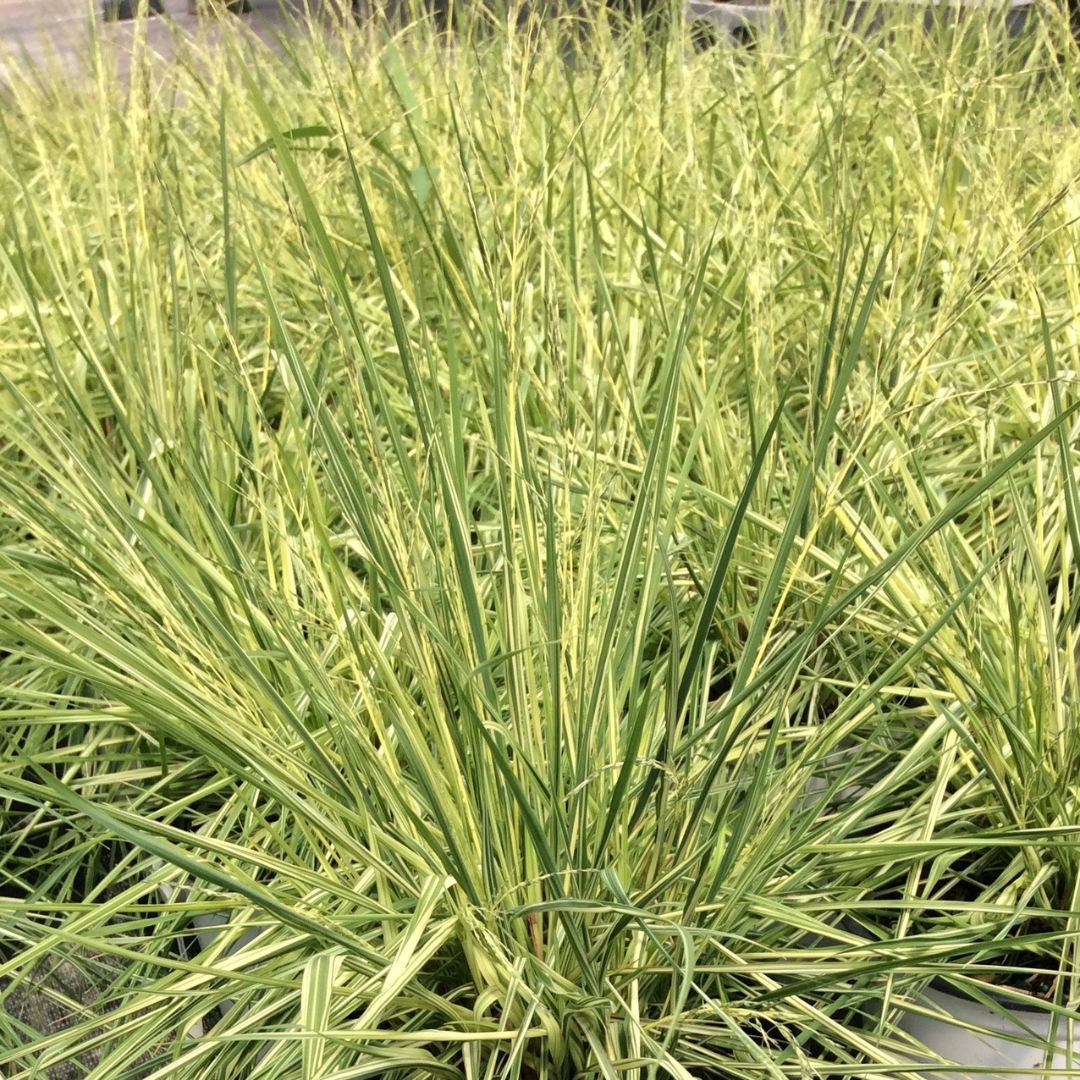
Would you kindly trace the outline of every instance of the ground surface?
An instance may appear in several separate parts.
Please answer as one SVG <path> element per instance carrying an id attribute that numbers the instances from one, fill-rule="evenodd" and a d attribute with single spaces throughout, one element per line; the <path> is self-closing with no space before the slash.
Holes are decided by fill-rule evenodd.
<path id="1" fill-rule="evenodd" d="M 0 74 L 14 56 L 39 64 L 58 61 L 66 67 L 73 67 L 84 53 L 94 31 L 102 33 L 122 46 L 129 45 L 136 31 L 133 22 L 107 24 L 102 20 L 101 0 L 0 0 Z M 167 59 L 174 55 L 179 31 L 186 34 L 214 31 L 197 17 L 188 13 L 188 0 L 164 0 L 169 17 L 149 19 L 146 38 L 150 47 Z M 256 34 L 271 41 L 291 26 L 290 14 L 303 9 L 303 0 L 252 0 L 254 11 L 243 18 Z M 124 60 L 121 52 L 120 75 L 124 75 Z M 321 0 L 314 0 L 312 7 L 322 8 Z"/>

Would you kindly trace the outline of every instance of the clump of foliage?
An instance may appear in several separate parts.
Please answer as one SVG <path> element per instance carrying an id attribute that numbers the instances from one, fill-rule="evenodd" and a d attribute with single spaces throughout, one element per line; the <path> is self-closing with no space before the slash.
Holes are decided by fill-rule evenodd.
<path id="1" fill-rule="evenodd" d="M 1076 609 L 1076 273 L 1072 53 L 1051 21 L 1009 46 L 992 18 L 937 36 L 891 23 L 874 42 L 792 11 L 785 36 L 745 53 L 687 51 L 679 22 L 645 48 L 639 25 L 479 15 L 399 30 L 309 27 L 281 56 L 234 35 L 165 70 L 137 56 L 129 86 L 112 83 L 101 53 L 89 81 L 14 79 L 0 166 L 0 731 L 0 997 L 43 985 L 58 962 L 93 968 L 101 992 L 52 1034 L 0 1008 L 0 1071 L 17 1080 L 78 1061 L 91 1077 L 563 1077 L 824 1075 L 904 1062 L 888 1035 L 891 1003 L 940 974 L 959 984 L 1018 940 L 1048 964 L 1062 1016 L 1075 1006 Z"/>

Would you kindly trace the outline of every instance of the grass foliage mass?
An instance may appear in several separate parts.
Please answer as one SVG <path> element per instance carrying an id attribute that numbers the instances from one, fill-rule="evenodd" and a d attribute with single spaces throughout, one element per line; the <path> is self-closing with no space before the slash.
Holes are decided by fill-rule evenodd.
<path id="1" fill-rule="evenodd" d="M 678 20 L 660 37 L 596 20 L 463 18 L 450 39 L 433 25 L 304 32 L 279 56 L 233 32 L 220 51 L 196 46 L 169 69 L 136 57 L 129 86 L 114 82 L 103 43 L 82 78 L 14 76 L 0 119 L 0 1061 L 4 1077 L 533 1080 L 844 1076 L 904 1072 L 896 1006 L 935 977 L 995 1003 L 1037 978 L 1063 1030 L 1079 1018 L 1078 653 L 1080 498 L 1076 476 L 1080 192 L 1073 47 L 1053 14 L 1012 44 L 991 17 L 953 34 L 896 26 L 877 38 L 849 35 L 807 8 L 751 51 L 690 50 Z M 16 1003 L 37 987 L 67 1014 L 67 1026 L 43 1032 Z M 60 967 L 99 987 L 91 1006 L 57 988 Z"/>

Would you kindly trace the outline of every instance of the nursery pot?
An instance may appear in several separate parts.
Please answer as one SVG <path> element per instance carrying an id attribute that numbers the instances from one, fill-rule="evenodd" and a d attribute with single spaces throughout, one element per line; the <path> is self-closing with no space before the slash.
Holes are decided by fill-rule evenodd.
<path id="1" fill-rule="evenodd" d="M 989 984 L 983 992 L 994 1006 L 966 994 L 937 978 L 925 990 L 893 999 L 892 1006 L 901 1014 L 894 1022 L 889 1050 L 913 1064 L 943 1065 L 941 1072 L 917 1070 L 927 1080 L 1030 1080 L 1033 1070 L 1046 1077 L 1075 1075 L 1080 1068 L 1080 1020 L 1070 1039 L 1068 1019 L 1054 1013 L 1033 997 L 1029 1003 L 996 992 Z M 869 933 L 851 918 L 841 917 L 829 922 L 844 933 L 871 940 Z M 838 940 L 822 934 L 805 939 L 804 946 L 811 948 L 839 944 Z"/>
<path id="2" fill-rule="evenodd" d="M 211 946 L 223 927 L 231 921 L 229 912 L 221 913 L 193 915 L 191 922 L 193 930 L 194 948 L 187 951 L 193 954 L 200 953 Z M 164 882 L 159 888 L 159 894 L 164 903 L 176 902 L 185 903 L 190 894 L 187 888 Z M 263 931 L 259 928 L 253 928 L 242 934 L 239 939 L 227 948 L 226 955 L 232 955 L 244 949 L 259 937 Z M 203 1021 L 199 1021 L 188 1033 L 189 1037 L 198 1038 L 205 1034 Z M 218 1005 L 218 1012 L 223 1015 L 233 1007 L 234 1002 L 227 1000 Z"/>
<path id="3" fill-rule="evenodd" d="M 1015 37 L 1033 26 L 1035 9 L 1034 0 L 847 0 L 839 14 L 843 24 L 866 33 L 875 32 L 883 26 L 886 10 L 903 8 L 922 13 L 925 28 L 929 30 L 938 25 L 955 24 L 973 11 L 986 7 L 1003 12 L 1006 31 L 1009 37 Z M 686 19 L 689 24 L 708 25 L 723 41 L 733 45 L 752 41 L 759 32 L 774 25 L 782 34 L 784 27 L 783 13 L 779 3 L 762 0 L 685 0 Z"/>
<path id="4" fill-rule="evenodd" d="M 937 982 L 920 993 L 896 1003 L 902 1014 L 895 1027 L 919 1045 L 901 1053 L 912 1062 L 932 1064 L 941 1059 L 979 1072 L 921 1072 L 929 1080 L 976 1080 L 990 1070 L 996 1080 L 1023 1080 L 1033 1069 L 1050 1078 L 1080 1068 L 1080 1021 L 1070 1041 L 1068 1020 L 1050 1012 L 1034 1001 L 1029 1005 L 991 992 L 986 995 L 998 1004 L 996 1009 Z M 1058 1049 L 1047 1050 L 1048 1043 Z"/>
<path id="5" fill-rule="evenodd" d="M 892 1006 L 900 1012 L 894 1024 L 890 1049 L 912 1064 L 952 1064 L 940 1072 L 918 1070 L 924 1080 L 988 1080 L 1030 1080 L 1033 1070 L 1047 1077 L 1064 1076 L 1080 1071 L 1080 1020 L 1070 1038 L 1069 1022 L 1033 997 L 1027 1002 L 999 993 L 988 983 L 982 991 L 993 1007 L 938 978 L 921 992 L 894 999 Z M 854 920 L 844 915 L 824 921 L 849 935 L 871 940 L 871 935 Z M 803 806 L 815 805 L 825 796 L 827 782 L 814 776 L 806 785 Z M 803 945 L 810 948 L 839 944 L 837 939 L 818 934 L 804 940 Z M 837 793 L 832 801 L 842 801 L 862 794 L 867 789 L 851 786 Z M 908 1044 L 898 1048 L 895 1043 L 902 1038 Z"/>
<path id="6" fill-rule="evenodd" d="M 106 21 L 129 20 L 134 19 L 144 6 L 141 0 L 104 0 L 103 7 L 103 14 Z M 145 7 L 146 13 L 150 15 L 159 15 L 165 13 L 164 0 L 147 0 Z"/>
<path id="7" fill-rule="evenodd" d="M 253 9 L 250 0 L 188 0 L 188 14 L 198 14 L 215 11 L 227 11 L 237 14 L 247 14 Z"/>

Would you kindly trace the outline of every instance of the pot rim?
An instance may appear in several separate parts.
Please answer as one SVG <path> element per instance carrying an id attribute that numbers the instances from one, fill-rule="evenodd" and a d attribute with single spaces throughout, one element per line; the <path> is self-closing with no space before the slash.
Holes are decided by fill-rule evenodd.
<path id="1" fill-rule="evenodd" d="M 984 996 L 1004 1007 L 1007 1011 L 1033 1014 L 1050 1012 L 1054 1003 L 1036 997 L 1016 988 L 1015 993 L 1024 995 L 1030 1001 L 1021 1001 L 1009 995 L 1005 995 L 995 988 L 995 984 L 983 984 L 987 987 Z M 985 1004 L 978 996 L 962 987 L 952 984 L 944 977 L 939 975 L 932 979 L 927 988 L 958 1000 L 973 1002 L 977 1004 Z"/>
<path id="2" fill-rule="evenodd" d="M 1024 995 L 1027 1000 L 1021 1001 L 1010 995 L 1001 993 L 994 983 L 981 983 L 985 988 L 982 995 L 1004 1007 L 1006 1011 L 1032 1014 L 1050 1012 L 1053 1006 L 1052 1002 L 1040 999 L 1022 990 L 1014 989 L 1014 993 Z M 958 1000 L 967 1001 L 977 1004 L 985 1004 L 977 995 L 961 986 L 954 985 L 945 976 L 937 975 L 932 978 L 926 988 Z M 861 924 L 846 914 L 839 924 L 849 932 L 869 942 L 873 940 L 864 930 Z M 983 966 L 978 963 L 969 965 L 977 971 Z M 961 973 L 971 978 L 971 973 L 966 971 Z"/>

